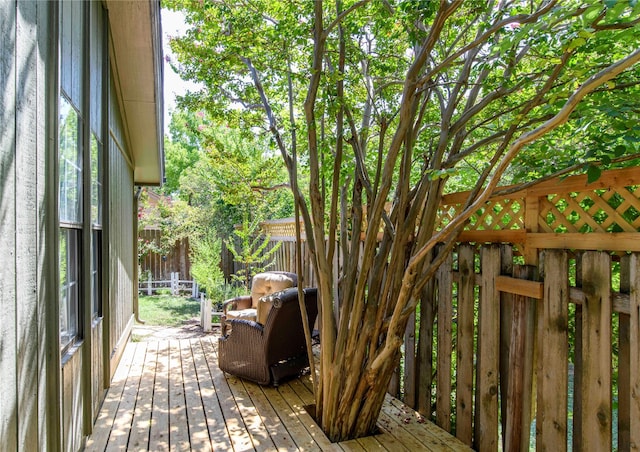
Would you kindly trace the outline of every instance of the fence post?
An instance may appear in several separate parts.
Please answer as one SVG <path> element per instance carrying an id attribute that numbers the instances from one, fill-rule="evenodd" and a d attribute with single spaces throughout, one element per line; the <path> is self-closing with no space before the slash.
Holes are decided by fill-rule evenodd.
<path id="1" fill-rule="evenodd" d="M 194 280 L 193 279 L 192 286 L 192 298 L 197 299 L 198 297 L 198 283 Z"/>
<path id="2" fill-rule="evenodd" d="M 204 332 L 210 332 L 212 329 L 212 319 L 211 306 L 211 302 L 206 298 L 204 293 L 202 293 L 200 299 L 201 323 Z"/>
<path id="3" fill-rule="evenodd" d="M 147 295 L 150 296 L 152 295 L 152 277 L 151 273 L 148 274 L 147 285 Z"/>
<path id="4" fill-rule="evenodd" d="M 171 287 L 172 295 L 178 295 L 178 272 L 171 272 Z"/>

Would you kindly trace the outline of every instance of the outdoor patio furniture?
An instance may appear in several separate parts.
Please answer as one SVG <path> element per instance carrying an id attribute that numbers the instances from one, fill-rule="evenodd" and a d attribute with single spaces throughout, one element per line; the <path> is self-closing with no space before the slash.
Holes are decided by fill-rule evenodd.
<path id="1" fill-rule="evenodd" d="M 219 337 L 218 352 L 220 369 L 230 374 L 264 385 L 272 384 L 276 386 L 285 378 L 299 375 L 308 365 L 308 359 L 297 288 L 290 288 L 263 298 L 263 302 L 273 305 L 268 311 L 264 325 L 257 322 L 241 319 L 231 319 L 232 327 L 230 335 Z M 318 313 L 316 288 L 303 288 L 309 328 L 312 329 Z"/>
<path id="2" fill-rule="evenodd" d="M 298 278 L 295 273 L 279 271 L 270 271 L 257 274 L 253 276 L 251 284 L 251 294 L 237 297 L 227 300 L 223 302 L 223 313 L 221 317 L 221 333 L 223 337 L 228 333 L 229 321 L 232 319 L 243 319 L 252 321 L 256 321 L 263 324 L 266 317 L 267 310 L 264 305 L 258 313 L 259 300 L 265 296 L 285 289 L 291 287 L 296 287 Z"/>

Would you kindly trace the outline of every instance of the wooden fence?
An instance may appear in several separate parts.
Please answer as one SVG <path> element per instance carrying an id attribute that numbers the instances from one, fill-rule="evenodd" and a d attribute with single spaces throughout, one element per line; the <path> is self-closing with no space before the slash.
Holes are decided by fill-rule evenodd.
<path id="1" fill-rule="evenodd" d="M 165 280 L 169 279 L 172 272 L 178 272 L 187 279 L 191 278 L 190 270 L 189 247 L 188 238 L 175 243 L 174 247 L 165 255 L 153 252 L 148 252 L 140 259 L 139 266 L 140 273 L 146 281 L 149 274 L 151 275 L 153 280 Z M 138 233 L 138 240 L 154 242 L 159 246 L 161 237 L 161 230 L 153 228 L 146 228 Z"/>
<path id="2" fill-rule="evenodd" d="M 551 181 L 489 200 L 469 221 L 457 245 L 428 287 L 406 331 L 402 364 L 389 390 L 427 417 L 480 451 L 528 450 L 534 442 L 539 450 L 628 450 L 640 448 L 640 169 L 634 168 L 606 172 L 596 183 L 588 184 L 584 175 Z M 296 272 L 294 221 L 280 220 L 274 225 L 268 222 L 262 226 L 273 242 L 280 242 L 275 269 Z M 468 193 L 446 195 L 441 206 L 441 224 L 446 224 L 461 208 Z M 303 279 L 306 285 L 315 284 L 315 275 L 303 240 Z M 535 424 L 535 434 L 530 438 L 532 420 Z M 341 259 L 336 252 L 336 269 Z"/>
<path id="3" fill-rule="evenodd" d="M 574 450 L 613 450 L 614 441 L 619 450 L 629 450 L 630 443 L 640 444 L 640 344 L 638 336 L 640 304 L 640 253 L 627 254 L 616 263 L 606 251 L 585 251 L 575 255 L 565 250 L 546 250 L 541 253 L 539 266 L 515 265 L 512 245 L 485 245 L 479 248 L 472 244 L 461 244 L 442 265 L 420 305 L 419 314 L 407 328 L 402 372 L 403 396 L 405 401 L 468 444 L 484 451 L 496 450 L 501 441 L 505 450 L 528 450 L 532 440 L 529 435 L 532 418 L 536 421 L 535 442 L 540 450 L 566 450 L 570 437 Z M 620 270 L 619 290 L 612 291 L 612 267 Z"/>

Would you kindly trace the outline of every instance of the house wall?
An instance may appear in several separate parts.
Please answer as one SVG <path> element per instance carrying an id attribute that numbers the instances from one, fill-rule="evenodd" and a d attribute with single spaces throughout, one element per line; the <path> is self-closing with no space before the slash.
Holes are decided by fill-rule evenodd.
<path id="1" fill-rule="evenodd" d="M 110 377 L 114 373 L 133 323 L 133 301 L 134 285 L 133 281 L 136 269 L 134 255 L 137 251 L 134 240 L 134 194 L 133 167 L 130 156 L 126 151 L 124 130 L 117 102 L 115 87 L 112 83 L 110 93 L 110 116 L 109 127 L 110 131 L 108 151 L 109 165 L 109 179 L 118 183 L 110 183 L 108 189 L 110 199 L 119 202 L 110 202 L 108 208 L 110 221 L 108 226 L 109 246 L 109 294 L 108 298 L 110 318 L 109 323 Z"/>
<path id="2" fill-rule="evenodd" d="M 109 64 L 107 11 L 102 9 L 103 2 L 80 2 L 0 1 L 0 451 L 82 450 L 130 332 L 133 319 L 134 286 L 136 265 L 134 197 L 134 165 L 115 83 L 109 81 L 118 75 Z M 60 349 L 61 312 L 60 251 L 58 115 L 61 89 L 73 105 L 83 122 L 78 130 L 83 149 L 90 148 L 90 136 L 97 135 L 103 146 L 103 218 L 99 225 L 85 220 L 80 228 L 80 338 L 71 348 Z M 101 231 L 102 308 L 96 313 L 91 301 L 91 237 L 95 230 Z M 85 162 L 82 208 L 87 219 L 92 209 L 90 192 L 91 178 Z M 59 17 L 78 19 L 88 27 L 67 26 Z M 64 65 L 71 68 L 63 78 L 57 69 Z M 67 53 L 58 55 L 58 47 Z M 85 161 L 90 151 L 84 150 Z"/>
<path id="3" fill-rule="evenodd" d="M 52 364 L 58 362 L 52 354 L 49 344 L 58 342 L 57 329 L 47 321 L 54 312 L 51 307 L 56 298 L 52 270 L 54 266 L 56 245 L 52 223 L 47 220 L 53 204 L 51 185 L 52 181 L 52 157 L 48 134 L 49 106 L 52 86 L 51 34 L 53 30 L 50 20 L 52 5 L 47 2 L 1 2 L 0 7 L 0 133 L 0 413 L 0 450 L 40 450 L 57 441 L 57 432 L 51 428 L 55 420 L 49 411 L 42 409 L 57 393 L 57 379 Z"/>

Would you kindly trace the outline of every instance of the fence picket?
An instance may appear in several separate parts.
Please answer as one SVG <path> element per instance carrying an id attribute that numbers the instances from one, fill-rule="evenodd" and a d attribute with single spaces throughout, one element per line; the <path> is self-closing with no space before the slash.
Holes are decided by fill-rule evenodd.
<path id="1" fill-rule="evenodd" d="M 496 244 L 482 248 L 481 257 L 481 289 L 479 305 L 477 375 L 475 438 L 475 447 L 481 451 L 494 451 L 498 449 L 498 388 L 500 312 L 499 293 L 496 289 L 494 282 L 500 271 L 500 249 Z"/>
<path id="2" fill-rule="evenodd" d="M 533 348 L 533 324 L 531 320 L 535 312 L 535 301 L 522 295 L 513 295 L 513 301 L 508 363 L 510 364 L 506 405 L 504 443 L 506 451 L 518 451 L 529 444 L 531 395 L 532 387 Z M 514 270 L 514 277 L 524 279 L 533 280 L 535 275 L 535 268 L 528 266 L 516 266 Z M 501 375 L 501 385 L 503 380 Z"/>
<path id="3" fill-rule="evenodd" d="M 550 250 L 544 254 L 544 299 L 540 301 L 538 321 L 540 332 L 538 336 L 538 348 L 540 355 L 538 359 L 537 410 L 537 450 L 567 450 L 567 398 L 568 376 L 568 302 L 569 292 L 568 269 L 568 260 L 566 251 Z"/>
<path id="4" fill-rule="evenodd" d="M 630 338 L 630 315 L 620 313 L 618 316 L 618 344 L 619 356 L 618 379 L 618 450 L 626 451 L 630 449 L 630 439 L 631 435 L 630 428 L 631 377 L 630 368 L 631 349 Z M 630 294 L 631 288 L 631 256 L 627 255 L 620 258 L 620 293 Z"/>
<path id="5" fill-rule="evenodd" d="M 590 251 L 584 253 L 582 266 L 583 282 L 583 290 L 585 294 L 585 302 L 583 308 L 582 354 L 583 364 L 581 369 L 583 386 L 582 391 L 582 444 L 587 445 L 593 450 L 612 450 L 611 423 L 611 320 L 610 275 L 610 258 L 607 253 Z"/>
<path id="6" fill-rule="evenodd" d="M 509 357 L 511 344 L 512 324 L 515 294 L 501 291 L 500 295 L 500 354 L 499 358 L 500 366 L 499 370 L 500 374 L 500 403 L 501 423 L 502 431 L 506 432 L 507 428 L 506 424 L 507 416 L 507 403 L 508 385 L 510 381 L 510 367 Z M 501 275 L 510 276 L 514 274 L 513 246 L 506 244 L 500 244 L 501 256 Z"/>
<path id="7" fill-rule="evenodd" d="M 459 246 L 458 270 L 459 274 L 458 293 L 457 364 L 456 395 L 456 437 L 471 447 L 473 436 L 473 374 L 474 352 L 474 317 L 475 291 L 474 246 L 467 244 Z"/>
<path id="8" fill-rule="evenodd" d="M 629 394 L 631 399 L 629 405 L 629 428 L 630 434 L 629 445 L 631 450 L 640 450 L 640 254 L 636 253 L 631 255 L 630 266 L 630 277 L 632 284 L 630 308 L 630 321 L 629 325 L 630 337 L 630 356 L 629 360 L 630 386 Z"/>
<path id="9" fill-rule="evenodd" d="M 418 411 L 429 420 L 431 417 L 432 372 L 433 370 L 433 327 L 435 314 L 434 309 L 436 301 L 434 299 L 434 280 L 427 283 L 422 293 L 420 304 L 420 321 L 417 358 L 417 401 Z"/>
<path id="10" fill-rule="evenodd" d="M 451 373 L 452 337 L 451 327 L 453 318 L 453 297 L 452 264 L 453 260 L 451 252 L 437 271 L 436 280 L 438 288 L 437 321 L 437 361 L 436 424 L 447 431 L 451 430 L 451 394 L 452 390 Z"/>

